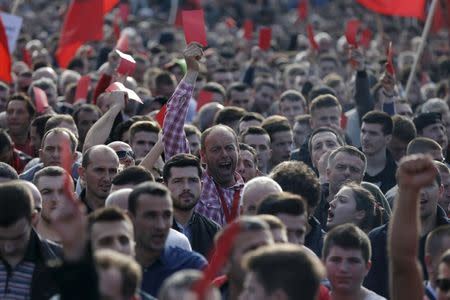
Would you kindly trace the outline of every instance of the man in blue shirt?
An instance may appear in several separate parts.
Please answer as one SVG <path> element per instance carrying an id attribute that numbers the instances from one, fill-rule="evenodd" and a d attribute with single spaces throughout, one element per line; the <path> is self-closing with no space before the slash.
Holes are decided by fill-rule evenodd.
<path id="1" fill-rule="evenodd" d="M 136 250 L 136 259 L 142 267 L 143 271 L 142 290 L 154 296 L 158 296 L 158 291 L 165 279 L 177 271 L 185 269 L 203 269 L 208 264 L 204 257 L 197 253 L 187 251 L 177 247 L 165 247 L 165 242 L 173 222 L 173 205 L 169 190 L 164 185 L 153 182 L 146 182 L 135 187 L 129 197 L 128 209 L 132 218 L 135 230 Z"/>

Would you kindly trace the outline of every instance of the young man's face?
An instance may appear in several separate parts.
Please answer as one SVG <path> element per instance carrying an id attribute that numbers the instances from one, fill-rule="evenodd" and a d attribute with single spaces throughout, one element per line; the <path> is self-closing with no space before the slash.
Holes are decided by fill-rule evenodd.
<path id="1" fill-rule="evenodd" d="M 198 173 L 198 169 L 193 166 L 188 166 L 184 167 L 174 167 L 170 168 L 170 178 L 168 179 L 167 186 L 171 192 L 174 208 L 183 211 L 189 211 L 193 209 L 197 203 L 200 197 L 201 189 L 201 180 Z"/>
<path id="2" fill-rule="evenodd" d="M 50 217 L 52 213 L 56 208 L 67 200 L 67 196 L 64 189 L 65 180 L 65 176 L 41 176 L 37 182 L 36 185 L 42 197 L 42 207 L 41 216 L 46 222 L 50 223 L 51 221 Z"/>
<path id="3" fill-rule="evenodd" d="M 101 249 L 111 249 L 119 252 L 128 256 L 135 256 L 134 248 L 135 244 L 133 234 L 133 225 L 123 219 L 122 221 L 102 221 L 96 222 L 92 225 L 91 232 L 91 240 L 94 251 Z"/>
<path id="4" fill-rule="evenodd" d="M 257 176 L 258 171 L 257 169 L 257 165 L 255 161 L 255 158 L 252 153 L 247 150 L 240 150 L 239 155 L 238 162 L 236 171 L 242 176 L 245 182 L 246 182 Z"/>
<path id="5" fill-rule="evenodd" d="M 341 118 L 341 112 L 338 106 L 332 106 L 330 107 L 326 107 L 315 109 L 314 112 L 311 112 L 311 118 L 310 122 L 311 124 L 311 128 L 314 129 L 320 127 L 329 127 L 333 128 L 337 130 L 341 130 L 340 126 Z"/>
<path id="6" fill-rule="evenodd" d="M 27 132 L 32 118 L 27 109 L 26 102 L 17 100 L 9 101 L 6 111 L 7 120 L 7 124 L 9 131 L 11 135 L 21 135 Z"/>
<path id="7" fill-rule="evenodd" d="M 311 131 L 310 125 L 308 124 L 296 122 L 295 123 L 293 127 L 294 143 L 296 148 L 300 148 L 305 141 L 307 136 L 308 136 Z"/>
<path id="8" fill-rule="evenodd" d="M 330 185 L 330 192 L 335 193 L 341 188 L 344 183 L 352 181 L 359 183 L 362 181 L 364 174 L 364 162 L 358 157 L 344 152 L 340 152 L 331 160 L 327 168 L 327 175 Z"/>
<path id="9" fill-rule="evenodd" d="M 306 229 L 307 217 L 306 212 L 300 215 L 293 215 L 282 213 L 276 215 L 283 223 L 286 227 L 287 231 L 287 235 L 289 243 L 291 243 L 299 245 L 303 245 L 305 240 L 306 233 Z"/>
<path id="10" fill-rule="evenodd" d="M 272 138 L 271 144 L 272 154 L 272 165 L 274 166 L 279 163 L 285 161 L 289 161 L 293 142 L 293 135 L 291 130 L 287 131 L 281 131 L 273 133 Z"/>
<path id="11" fill-rule="evenodd" d="M 314 135 L 311 139 L 311 159 L 313 164 L 317 169 L 319 160 L 324 153 L 331 151 L 339 147 L 340 145 L 336 136 L 334 133 L 326 131 L 320 132 Z"/>
<path id="12" fill-rule="evenodd" d="M 11 265 L 16 264 L 20 262 L 24 256 L 29 242 L 31 230 L 31 225 L 29 220 L 24 217 L 9 226 L 0 226 L 0 256 Z"/>
<path id="13" fill-rule="evenodd" d="M 292 127 L 295 123 L 295 117 L 297 116 L 305 113 L 305 109 L 303 105 L 302 101 L 295 101 L 287 100 L 287 99 L 282 102 L 279 103 L 279 109 L 280 115 L 285 116 L 289 121 Z"/>
<path id="14" fill-rule="evenodd" d="M 363 122 L 361 128 L 360 138 L 361 140 L 362 150 L 365 154 L 371 156 L 380 153 L 381 151 L 385 151 L 385 148 L 389 141 L 390 141 L 391 135 L 385 135 L 383 132 L 383 125 L 374 123 L 367 123 Z"/>
<path id="15" fill-rule="evenodd" d="M 157 142 L 158 140 L 158 134 L 155 132 L 143 131 L 139 131 L 137 132 L 136 132 L 130 144 L 136 156 L 136 158 L 144 158 Z"/>
<path id="16" fill-rule="evenodd" d="M 426 187 L 421 189 L 420 196 L 420 216 L 422 220 L 426 219 L 435 215 L 436 213 L 438 201 L 440 200 L 443 194 L 443 189 L 442 185 L 438 185 L 436 179 L 432 184 Z"/>
<path id="17" fill-rule="evenodd" d="M 443 124 L 439 123 L 434 123 L 436 124 L 429 125 L 423 128 L 421 133 L 420 136 L 426 137 L 431 139 L 437 142 L 442 148 L 442 149 L 446 149 L 448 145 L 448 139 L 446 133 L 446 129 Z"/>
<path id="18" fill-rule="evenodd" d="M 327 277 L 331 283 L 332 289 L 344 293 L 353 293 L 361 288 L 364 278 L 370 270 L 371 262 L 365 262 L 360 249 L 345 249 L 338 246 L 332 246 L 324 262 L 327 274 Z"/>
<path id="19" fill-rule="evenodd" d="M 257 151 L 258 159 L 258 168 L 261 170 L 266 170 L 267 166 L 272 154 L 272 151 L 270 147 L 270 139 L 269 135 L 265 134 L 261 135 L 253 134 L 247 134 L 244 139 L 244 143 L 252 147 Z"/>

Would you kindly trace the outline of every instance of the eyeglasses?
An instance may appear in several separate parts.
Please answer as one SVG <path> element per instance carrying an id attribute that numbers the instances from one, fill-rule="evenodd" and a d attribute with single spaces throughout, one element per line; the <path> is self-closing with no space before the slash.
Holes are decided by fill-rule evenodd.
<path id="1" fill-rule="evenodd" d="M 127 151 L 124 150 L 120 151 L 116 151 L 116 153 L 119 159 L 123 159 L 127 157 L 128 156 L 134 159 L 135 159 L 135 155 L 133 151 Z"/>
<path id="2" fill-rule="evenodd" d="M 447 292 L 450 290 L 450 278 L 440 278 L 442 279 L 437 279 L 436 284 L 437 282 L 437 286 L 441 291 L 446 293 Z"/>

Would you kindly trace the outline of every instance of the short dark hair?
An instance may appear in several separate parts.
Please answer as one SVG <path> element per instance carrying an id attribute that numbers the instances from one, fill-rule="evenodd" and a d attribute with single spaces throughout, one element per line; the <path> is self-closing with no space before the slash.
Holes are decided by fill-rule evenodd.
<path id="1" fill-rule="evenodd" d="M 32 214 L 34 210 L 33 198 L 29 188 L 24 185 L 18 181 L 10 181 L 8 182 L 0 183 L 0 226 L 4 227 L 8 227 L 12 225 L 21 219 L 25 218 L 29 221 L 31 221 Z"/>
<path id="2" fill-rule="evenodd" d="M 309 111 L 311 115 L 314 115 L 315 111 L 319 109 L 333 107 L 338 107 L 338 108 L 341 112 L 342 110 L 341 106 L 338 100 L 334 95 L 330 94 L 324 94 L 314 98 L 311 102 L 309 107 Z"/>
<path id="3" fill-rule="evenodd" d="M 442 147 L 435 141 L 429 138 L 421 137 L 417 137 L 412 140 L 408 143 L 406 154 L 408 155 L 422 153 L 426 153 L 430 151 L 442 151 Z"/>
<path id="4" fill-rule="evenodd" d="M 279 193 L 274 193 L 267 196 L 259 205 L 257 210 L 257 214 L 267 214 L 272 215 L 283 214 L 287 214 L 296 216 L 304 214 L 307 214 L 307 205 L 305 200 L 301 196 L 297 195 L 287 192 L 283 192 Z"/>
<path id="5" fill-rule="evenodd" d="M 265 119 L 261 125 L 261 127 L 265 129 L 269 135 L 271 139 L 272 140 L 273 140 L 273 136 L 274 134 L 279 132 L 290 131 L 292 130 L 289 122 L 287 118 L 283 116 L 278 115 L 274 115 L 269 117 Z"/>
<path id="6" fill-rule="evenodd" d="M 202 90 L 219 94 L 225 98 L 226 96 L 226 92 L 224 87 L 218 83 L 216 82 L 207 82 L 202 88 Z"/>
<path id="7" fill-rule="evenodd" d="M 226 92 L 226 95 L 227 99 L 230 99 L 231 95 L 232 92 L 235 91 L 239 92 L 243 92 L 248 89 L 250 89 L 252 88 L 248 85 L 244 83 L 240 82 L 233 82 L 228 88 Z"/>
<path id="8" fill-rule="evenodd" d="M 271 230 L 279 229 L 286 230 L 286 225 L 277 217 L 273 215 L 267 214 L 258 214 L 257 217 L 268 224 Z"/>
<path id="9" fill-rule="evenodd" d="M 171 177 L 171 169 L 174 167 L 193 167 L 197 168 L 198 174 L 198 175 L 201 179 L 202 173 L 202 171 L 199 159 L 195 156 L 191 154 L 180 153 L 173 156 L 168 160 L 166 162 L 164 165 L 163 170 L 163 180 L 167 183 Z"/>
<path id="10" fill-rule="evenodd" d="M 303 95 L 299 92 L 295 90 L 287 90 L 280 95 L 279 102 L 290 101 L 301 102 L 303 107 L 305 108 L 307 107 L 307 103 L 306 100 Z"/>
<path id="11" fill-rule="evenodd" d="M 93 112 L 97 113 L 100 118 L 102 115 L 102 113 L 98 106 L 91 104 L 83 104 L 77 108 L 74 112 L 73 114 L 73 118 L 76 124 L 78 124 L 78 122 L 79 114 L 82 112 Z"/>
<path id="12" fill-rule="evenodd" d="M 136 213 L 138 206 L 138 198 L 143 194 L 147 194 L 155 196 L 165 197 L 170 196 L 170 192 L 166 186 L 160 183 L 154 182 L 146 182 L 138 185 L 132 191 L 129 196 L 128 207 L 128 211 L 133 214 L 137 214 Z"/>
<path id="13" fill-rule="evenodd" d="M 241 118 L 239 121 L 240 123 L 243 122 L 254 121 L 252 120 L 258 121 L 262 123 L 264 121 L 264 117 L 260 114 L 255 112 L 246 112 Z"/>
<path id="14" fill-rule="evenodd" d="M 161 130 L 160 126 L 156 122 L 152 121 L 139 121 L 133 124 L 132 124 L 130 128 L 129 127 L 130 137 L 130 144 L 133 139 L 136 133 L 141 131 L 150 132 L 158 134 Z"/>
<path id="15" fill-rule="evenodd" d="M 151 181 L 155 181 L 155 179 L 151 172 L 146 169 L 146 168 L 139 166 L 131 166 L 129 167 L 124 169 L 115 176 L 112 180 L 112 184 L 117 185 L 125 185 L 130 184 L 137 185 L 144 182 Z"/>
<path id="16" fill-rule="evenodd" d="M 361 251 L 363 259 L 366 263 L 370 260 L 371 256 L 371 244 L 369 239 L 367 235 L 359 228 L 353 224 L 344 224 L 336 227 L 329 231 L 325 237 L 322 253 L 322 258 L 325 260 L 328 256 L 332 247 L 336 246 L 340 247 L 344 249 L 356 249 Z"/>
<path id="17" fill-rule="evenodd" d="M 36 109 L 34 105 L 30 99 L 26 94 L 22 93 L 16 93 L 18 94 L 13 94 L 9 99 L 7 103 L 7 107 L 10 101 L 20 101 L 25 103 L 28 113 L 32 116 L 34 116 L 36 112 Z"/>
<path id="18" fill-rule="evenodd" d="M 244 143 L 239 143 L 239 150 L 244 151 L 249 151 L 253 157 L 253 160 L 255 164 L 256 164 L 258 160 L 257 155 L 257 150 L 252 147 Z"/>
<path id="19" fill-rule="evenodd" d="M 267 131 L 263 128 L 259 126 L 251 126 L 247 128 L 240 134 L 240 139 L 243 143 L 244 140 L 247 135 L 267 135 L 270 137 Z"/>
<path id="20" fill-rule="evenodd" d="M 285 161 L 274 167 L 269 176 L 278 183 L 285 192 L 289 192 L 303 197 L 306 201 L 310 210 L 316 207 L 318 203 L 320 194 L 320 186 L 319 181 L 314 171 L 303 162 L 295 161 Z"/>
<path id="21" fill-rule="evenodd" d="M 47 120 L 44 131 L 45 132 L 49 131 L 51 129 L 59 127 L 63 122 L 72 123 L 75 127 L 76 125 L 76 124 L 72 116 L 67 114 L 55 114 L 57 115 L 53 115 Z"/>
<path id="22" fill-rule="evenodd" d="M 189 124 L 185 124 L 183 128 L 185 133 L 186 137 L 188 137 L 192 135 L 197 135 L 199 137 L 201 136 L 201 132 L 200 131 L 196 126 Z"/>
<path id="23" fill-rule="evenodd" d="M 119 222 L 124 221 L 128 223 L 133 226 L 131 221 L 129 217 L 126 212 L 118 207 L 114 206 L 109 206 L 107 207 L 103 207 L 96 210 L 92 212 L 88 215 L 88 222 L 89 232 L 91 232 L 94 224 L 98 222 Z"/>
<path id="24" fill-rule="evenodd" d="M 71 180 L 71 175 L 66 172 L 62 167 L 56 166 L 48 166 L 43 168 L 35 173 L 33 178 L 33 182 L 37 187 L 37 184 L 40 178 L 45 176 L 50 177 L 69 176 Z"/>
<path id="25" fill-rule="evenodd" d="M 309 253 L 302 247 L 290 244 L 279 244 L 262 247 L 245 255 L 243 259 L 243 264 L 245 269 L 254 273 L 266 292 L 269 294 L 280 288 L 286 294 L 288 299 L 298 299 L 311 300 L 316 299 L 319 292 L 320 282 L 324 274 L 323 266 L 319 259 L 313 255 Z"/>
<path id="26" fill-rule="evenodd" d="M 450 237 L 450 225 L 443 225 L 436 228 L 429 233 L 426 239 L 425 246 L 425 254 L 429 254 L 433 257 L 446 250 L 446 249 L 443 248 L 443 243 L 442 243 L 444 238 Z"/>
<path id="27" fill-rule="evenodd" d="M 247 112 L 242 108 L 234 106 L 227 106 L 217 112 L 214 118 L 214 123 L 215 125 L 222 124 L 227 125 L 235 121 L 239 121 L 244 115 Z"/>
<path id="28" fill-rule="evenodd" d="M 364 170 L 366 169 L 367 165 L 367 160 L 365 154 L 354 146 L 346 145 L 337 148 L 332 151 L 328 158 L 328 163 L 329 163 L 340 153 L 345 153 L 352 156 L 358 157 L 364 164 Z"/>
<path id="29" fill-rule="evenodd" d="M 13 180 L 19 179 L 18 173 L 17 172 L 13 167 L 6 163 L 2 162 L 0 162 L 0 178 L 7 178 Z"/>
<path id="30" fill-rule="evenodd" d="M 417 136 L 417 132 L 413 122 L 407 118 L 399 115 L 396 115 L 392 117 L 393 125 L 392 136 L 394 136 L 400 140 L 404 142 L 408 143 L 412 140 Z"/>
<path id="31" fill-rule="evenodd" d="M 46 133 L 46 129 L 45 131 L 47 121 L 53 116 L 48 114 L 46 115 L 42 115 L 37 117 L 31 122 L 31 126 L 36 127 L 36 132 L 39 136 L 42 139 L 45 133 Z"/>
<path id="32" fill-rule="evenodd" d="M 41 148 L 42 148 L 45 142 L 47 136 L 51 134 L 64 134 L 64 133 L 68 135 L 70 140 L 70 149 L 72 153 L 75 153 L 76 150 L 78 145 L 78 140 L 73 133 L 69 130 L 65 128 L 56 127 L 56 128 L 51 129 L 45 133 L 42 139 L 41 144 Z"/>
<path id="33" fill-rule="evenodd" d="M 387 135 L 392 134 L 393 124 L 392 118 L 387 113 L 379 111 L 370 111 L 363 116 L 362 121 L 363 123 L 374 124 L 378 124 L 382 125 L 382 131 L 384 135 Z"/>

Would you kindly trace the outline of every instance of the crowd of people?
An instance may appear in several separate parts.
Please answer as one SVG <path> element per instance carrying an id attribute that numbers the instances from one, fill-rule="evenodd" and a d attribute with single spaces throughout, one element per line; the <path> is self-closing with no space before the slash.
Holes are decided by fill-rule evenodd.
<path id="1" fill-rule="evenodd" d="M 169 23 L 173 1 L 120 1 L 130 13 L 118 23 L 119 6 L 104 17 L 104 40 L 83 44 L 65 69 L 59 67 L 55 55 L 67 1 L 19 1 L 16 12 L 25 20 L 12 59 L 12 82 L 0 82 L 0 300 L 93 299 L 113 300 L 150 299 L 224 299 L 235 300 L 294 299 L 319 300 L 450 299 L 450 147 L 450 47 L 448 30 L 431 33 L 425 42 L 420 39 L 423 23 L 414 19 L 379 16 L 352 1 L 310 1 L 308 18 L 316 33 L 307 35 L 307 21 L 298 18 L 297 1 L 277 0 L 178 1 L 179 9 L 204 8 L 208 46 L 193 42 L 186 44 L 182 29 Z M 358 17 L 374 34 L 368 45 L 350 45 L 344 33 L 344 21 Z M 119 36 L 127 38 L 127 52 L 137 61 L 132 75 L 118 72 L 121 58 L 115 47 Z M 258 44 L 258 28 L 270 26 L 272 30 L 270 49 L 261 49 Z M 79 99 L 77 91 L 81 77 L 89 74 L 88 94 Z M 243 20 L 253 20 L 253 38 L 244 37 Z M 35 87 L 44 91 L 49 105 L 41 108 Z M 412 67 L 420 43 L 426 43 L 416 69 Z M 392 66 L 386 50 L 391 42 L 394 53 Z M 0 7 L 7 11 L 11 1 L 0 1 Z M 134 91 L 143 102 L 136 101 L 126 90 Z M 415 73 L 407 91 L 407 83 L 411 71 Z M 127 89 L 110 89 L 119 82 Z"/>

